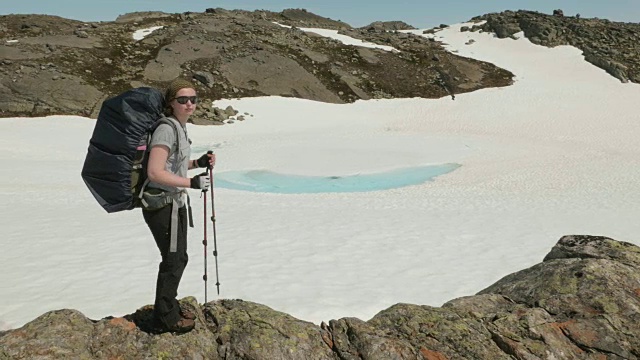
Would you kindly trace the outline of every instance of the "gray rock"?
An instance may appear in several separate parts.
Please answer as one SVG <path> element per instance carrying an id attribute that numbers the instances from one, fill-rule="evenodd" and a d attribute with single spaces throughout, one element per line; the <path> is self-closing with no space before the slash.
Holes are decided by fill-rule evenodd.
<path id="1" fill-rule="evenodd" d="M 596 54 L 591 53 L 585 55 L 585 60 L 600 68 L 604 69 L 608 73 L 621 81 L 621 82 L 626 83 L 629 81 L 628 67 L 622 64 L 610 59 Z"/>
<path id="2" fill-rule="evenodd" d="M 195 71 L 192 77 L 206 86 L 209 87 L 213 86 L 214 82 L 214 77 L 212 73 L 203 71 Z"/>
<path id="3" fill-rule="evenodd" d="M 622 82 L 632 81 L 637 82 L 640 77 L 640 32 L 640 24 L 632 23 L 613 22 L 605 19 L 588 19 L 577 17 L 565 17 L 562 10 L 556 9 L 552 15 L 547 15 L 536 12 L 526 11 L 495 13 L 482 16 L 475 19 L 488 21 L 480 27 L 484 31 L 494 32 L 499 37 L 509 37 L 521 30 L 532 43 L 552 47 L 560 45 L 571 45 L 583 50 L 587 61 L 603 69 Z"/>
<path id="4" fill-rule="evenodd" d="M 224 111 L 228 116 L 234 116 L 239 113 L 238 112 L 237 110 L 236 110 L 231 106 L 227 106 Z"/>
<path id="5" fill-rule="evenodd" d="M 384 31 L 407 30 L 412 30 L 416 28 L 402 21 L 377 21 L 370 24 L 360 28 L 369 31 L 379 31 L 384 32 Z"/>
<path id="6" fill-rule="evenodd" d="M 88 38 L 89 36 L 87 32 L 83 30 L 77 30 L 73 33 L 77 36 L 81 38 Z"/>
<path id="7" fill-rule="evenodd" d="M 13 359 L 113 358 L 148 359 L 180 354 L 181 359 L 427 359 L 431 360 L 448 359 L 638 359 L 640 351 L 640 247 L 601 236 L 574 235 L 562 237 L 541 263 L 507 276 L 475 295 L 454 299 L 439 307 L 397 303 L 366 321 L 350 317 L 323 322 L 318 326 L 256 303 L 239 300 L 219 300 L 200 305 L 192 297 L 181 299 L 181 305 L 196 313 L 196 329 L 181 335 L 148 333 L 153 307 L 147 304 L 129 316 L 91 320 L 76 310 L 65 309 L 48 312 L 20 328 L 0 333 L 0 358 Z"/>

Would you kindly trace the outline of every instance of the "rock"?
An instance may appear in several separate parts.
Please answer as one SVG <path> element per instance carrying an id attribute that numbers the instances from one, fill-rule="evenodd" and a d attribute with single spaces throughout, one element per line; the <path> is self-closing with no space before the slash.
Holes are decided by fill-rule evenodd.
<path id="1" fill-rule="evenodd" d="M 73 33 L 77 36 L 81 38 L 88 38 L 89 36 L 87 32 L 82 30 L 77 30 Z"/>
<path id="2" fill-rule="evenodd" d="M 510 21 L 506 21 L 501 18 L 490 18 L 485 25 L 485 26 L 490 28 L 499 38 L 507 38 L 512 36 L 516 33 L 522 31 L 518 23 Z"/>
<path id="3" fill-rule="evenodd" d="M 553 260 L 577 258 L 580 259 L 598 259 L 611 260 L 632 266 L 640 266 L 640 248 L 630 243 L 620 241 L 616 241 L 610 238 L 602 236 L 566 236 L 562 237 L 546 256 L 543 260 L 544 262 Z"/>
<path id="4" fill-rule="evenodd" d="M 231 106 L 227 106 L 224 111 L 228 116 L 234 116 L 239 113 L 238 112 L 237 110 L 236 110 Z"/>
<path id="5" fill-rule="evenodd" d="M 76 310 L 66 309 L 48 312 L 20 328 L 0 333 L 0 358 L 36 358 L 47 359 L 70 358 L 164 358 L 171 354 L 190 359 L 496 359 L 638 359 L 640 345 L 640 247 L 601 236 L 573 235 L 562 237 L 541 263 L 507 276 L 475 295 L 452 300 L 439 307 L 398 303 L 380 312 L 368 321 L 350 317 L 323 322 L 318 326 L 253 302 L 225 299 L 200 305 L 190 296 L 179 301 L 196 314 L 196 329 L 180 336 L 169 334 L 153 335 L 148 332 L 153 306 L 147 305 L 124 317 L 90 320 Z"/>
<path id="6" fill-rule="evenodd" d="M 378 31 L 382 32 L 386 31 L 407 30 L 412 30 L 416 28 L 402 21 L 377 21 L 358 29 L 369 31 Z"/>
<path id="7" fill-rule="evenodd" d="M 96 115 L 103 99 L 119 94 L 135 82 L 163 88 L 170 81 L 179 76 L 197 79 L 199 97 L 213 99 L 277 95 L 295 97 L 334 103 L 354 102 L 359 99 L 373 98 L 381 94 L 388 98 L 416 97 L 439 98 L 446 94 L 442 87 L 423 81 L 434 76 L 436 68 L 425 65 L 433 55 L 443 59 L 437 65 L 462 79 L 469 79 L 476 73 L 484 74 L 479 80 L 457 83 L 454 92 L 466 92 L 488 87 L 508 86 L 512 82 L 513 74 L 488 63 L 458 57 L 447 52 L 439 42 L 396 31 L 412 27 L 396 21 L 376 23 L 371 26 L 390 30 L 370 32 L 353 28 L 348 24 L 316 15 L 302 9 L 288 9 L 281 12 L 208 9 L 202 13 L 172 14 L 157 12 L 141 12 L 122 15 L 112 22 L 88 23 L 46 15 L 5 15 L 1 27 L 5 39 L 20 39 L 18 43 L 0 44 L 3 59 L 14 62 L 2 66 L 0 84 L 6 88 L 0 101 L 0 113 L 4 116 L 36 116 L 33 110 L 36 103 L 48 104 L 51 114 Z M 395 47 L 403 51 L 393 52 L 351 46 L 300 30 L 305 27 L 319 27 L 338 30 L 363 40 Z M 54 81 L 56 86 L 89 87 L 88 96 L 75 97 L 72 105 L 64 94 L 51 98 Z M 43 58 L 55 65 L 55 74 L 47 68 L 42 75 L 20 67 L 27 61 L 36 61 Z M 139 41 L 132 41 L 132 32 L 148 26 L 165 26 Z M 332 69 L 338 65 L 346 74 L 357 73 L 357 79 L 335 75 Z M 35 89 L 11 86 L 23 78 Z M 285 23 L 298 29 L 291 30 L 276 26 L 273 22 Z M 385 69 L 395 68 L 398 77 Z"/>
<path id="8" fill-rule="evenodd" d="M 601 236 L 564 236 L 540 264 L 508 276 L 481 292 L 499 294 L 531 308 L 513 319 L 526 319 L 533 310 L 542 311 L 551 322 L 542 322 L 538 326 L 525 331 L 526 327 L 521 328 L 520 335 L 532 331 L 547 343 L 554 346 L 546 356 L 573 358 L 583 358 L 579 355 L 596 348 L 614 358 L 628 359 L 637 357 L 640 346 L 640 338 L 635 333 L 640 330 L 639 316 L 640 302 L 640 273 L 634 272 L 640 265 L 640 247 Z M 517 345 L 524 348 L 535 344 L 536 339 L 532 336 L 524 342 Z"/>
<path id="9" fill-rule="evenodd" d="M 286 314 L 275 311 L 265 306 L 240 300 L 223 300 L 213 304 L 207 309 L 207 313 L 216 325 L 219 348 L 225 350 L 221 355 L 231 358 L 276 359 L 333 359 L 333 352 L 322 339 L 326 331 L 311 323 L 296 319 Z"/>
<path id="10" fill-rule="evenodd" d="M 579 15 L 574 18 L 564 16 L 562 10 L 556 9 L 552 15 L 547 15 L 535 12 L 521 10 L 516 12 L 506 11 L 502 13 L 488 14 L 477 18 L 477 20 L 486 20 L 485 24 L 480 27 L 483 31 L 495 32 L 498 37 L 512 37 L 516 32 L 523 31 L 526 37 L 533 43 L 544 46 L 553 47 L 561 45 L 570 45 L 581 49 L 585 54 L 585 60 L 603 69 L 622 82 L 632 81 L 637 82 L 640 77 L 640 51 L 640 24 L 631 23 L 613 22 L 603 19 L 581 19 Z"/>
<path id="11" fill-rule="evenodd" d="M 591 53 L 589 54 L 585 54 L 585 60 L 603 69 L 613 76 L 621 81 L 621 82 L 626 83 L 629 81 L 628 67 L 622 64 L 607 58 Z"/>
<path id="12" fill-rule="evenodd" d="M 191 117 L 189 121 L 194 124 L 197 125 L 221 125 L 225 123 L 223 123 L 219 121 L 214 118 L 206 117 Z"/>
<path id="13" fill-rule="evenodd" d="M 98 104 L 103 97 L 102 93 L 94 87 L 83 83 L 79 77 L 46 70 L 26 76 L 18 82 L 0 82 L 0 94 L 12 94 L 8 96 L 0 96 L 0 110 L 11 117 L 17 114 L 25 114 L 29 116 L 37 116 L 57 114 L 77 114 L 83 116 L 90 115 L 85 111 L 100 110 L 86 104 Z M 46 108 L 35 106 L 38 104 L 49 104 Z M 82 94 L 81 98 L 76 94 Z"/>
<path id="14" fill-rule="evenodd" d="M 305 9 L 285 9 L 280 13 L 282 17 L 287 20 L 287 22 L 298 27 L 315 27 L 338 30 L 351 28 L 350 25 L 343 22 L 334 20 L 319 16 L 310 12 Z"/>
<path id="15" fill-rule="evenodd" d="M 118 16 L 115 21 L 117 23 L 137 23 L 142 22 L 149 19 L 159 19 L 171 17 L 172 14 L 168 14 L 163 12 L 153 11 L 149 11 L 147 12 L 134 12 L 121 15 Z"/>
<path id="16" fill-rule="evenodd" d="M 209 87 L 213 86 L 214 82 L 214 77 L 212 73 L 203 71 L 197 71 L 193 74 L 193 78 L 200 82 L 206 86 Z"/>

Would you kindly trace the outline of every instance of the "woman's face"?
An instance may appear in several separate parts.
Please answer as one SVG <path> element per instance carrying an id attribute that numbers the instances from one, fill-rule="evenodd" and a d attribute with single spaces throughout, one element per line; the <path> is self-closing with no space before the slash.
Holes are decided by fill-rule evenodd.
<path id="1" fill-rule="evenodd" d="M 196 104 L 197 100 L 193 101 L 196 96 L 196 90 L 192 88 L 184 88 L 179 90 L 176 94 L 175 98 L 171 102 L 171 106 L 173 110 L 173 113 L 176 117 L 181 118 L 188 117 L 192 115 L 196 108 Z M 182 105 L 181 102 L 186 102 Z"/>

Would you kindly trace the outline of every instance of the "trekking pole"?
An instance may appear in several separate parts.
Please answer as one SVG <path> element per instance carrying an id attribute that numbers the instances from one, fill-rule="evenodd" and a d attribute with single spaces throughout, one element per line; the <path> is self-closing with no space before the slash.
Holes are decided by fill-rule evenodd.
<path id="1" fill-rule="evenodd" d="M 204 219 L 203 223 L 204 227 L 204 238 L 202 242 L 204 247 L 204 272 L 203 279 L 205 283 L 205 305 L 207 302 L 207 225 L 207 199 L 206 194 L 207 190 L 202 191 L 203 195 L 204 213 Z"/>
<path id="2" fill-rule="evenodd" d="M 216 275 L 216 281 L 217 293 L 219 296 L 220 284 L 219 280 L 218 263 L 218 257 L 216 231 L 216 222 L 214 200 L 213 167 L 209 166 L 210 183 L 211 193 L 211 202 L 212 214 L 211 219 L 213 226 L 214 249 L 213 253 L 215 261 Z M 208 151 L 208 154 L 213 154 L 213 151 Z"/>

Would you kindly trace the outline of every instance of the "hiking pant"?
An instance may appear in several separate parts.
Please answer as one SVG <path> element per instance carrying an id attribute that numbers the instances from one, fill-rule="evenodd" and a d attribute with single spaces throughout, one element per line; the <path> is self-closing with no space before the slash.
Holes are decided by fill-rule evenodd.
<path id="1" fill-rule="evenodd" d="M 154 309 L 154 316 L 164 327 L 170 327 L 176 324 L 181 318 L 179 304 L 177 300 L 177 290 L 184 270 L 188 262 L 187 247 L 187 211 L 185 206 L 179 208 L 178 213 L 177 244 L 175 253 L 171 251 L 171 220 L 172 206 L 169 205 L 159 210 L 153 211 L 147 211 L 143 210 L 144 219 L 152 233 L 162 258 L 159 268 L 156 289 L 156 293 Z"/>

